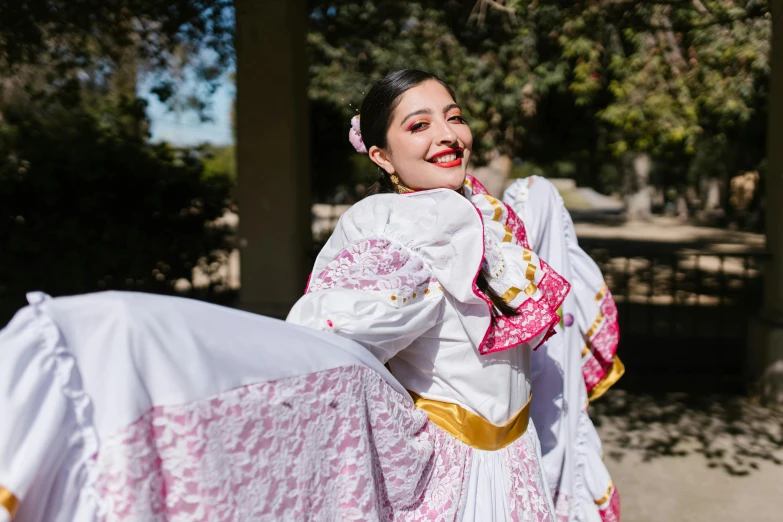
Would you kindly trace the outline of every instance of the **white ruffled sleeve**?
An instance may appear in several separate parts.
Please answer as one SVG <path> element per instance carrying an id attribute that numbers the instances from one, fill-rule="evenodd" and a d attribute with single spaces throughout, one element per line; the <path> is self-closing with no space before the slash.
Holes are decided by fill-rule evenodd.
<path id="1" fill-rule="evenodd" d="M 443 290 L 429 267 L 420 256 L 400 243 L 389 238 L 369 238 L 354 243 L 341 250 L 326 266 L 313 275 L 305 295 L 295 304 L 286 321 L 325 331 L 332 332 L 360 343 L 384 363 L 437 323 L 441 315 L 443 303 Z"/>
<path id="2" fill-rule="evenodd" d="M 483 268 L 489 277 L 489 286 L 509 305 L 516 310 L 517 315 L 509 317 L 498 317 L 494 322 L 480 352 L 488 353 L 522 345 L 535 349 L 555 333 L 555 326 L 559 321 L 558 310 L 570 289 L 569 283 L 533 251 L 529 248 L 526 227 L 511 208 L 485 192 L 477 190 L 475 180 L 470 200 L 480 213 L 484 223 L 484 255 Z"/>
<path id="3" fill-rule="evenodd" d="M 4 419 L 0 423 L 0 521 L 12 520 L 17 510 L 18 520 L 38 521 L 55 520 L 87 520 L 97 516 L 98 499 L 89 484 L 95 473 L 94 455 L 98 450 L 98 439 L 92 420 L 92 402 L 82 387 L 81 376 L 75 358 L 63 340 L 56 325 L 43 309 L 43 304 L 49 297 L 39 293 L 32 293 L 27 296 L 31 304 L 18 312 L 7 326 L 0 331 L 0 352 L 3 361 L 0 365 L 0 406 Z M 67 478 L 62 477 L 62 468 L 71 468 Z"/>

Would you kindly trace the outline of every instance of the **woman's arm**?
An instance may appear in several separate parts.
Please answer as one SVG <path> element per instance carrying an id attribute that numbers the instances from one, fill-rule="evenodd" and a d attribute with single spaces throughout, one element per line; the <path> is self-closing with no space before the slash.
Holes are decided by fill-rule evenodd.
<path id="1" fill-rule="evenodd" d="M 386 238 L 370 238 L 355 243 L 342 250 L 320 273 L 314 274 L 306 294 L 295 304 L 286 321 L 325 331 L 330 331 L 361 343 L 384 363 L 409 345 L 418 337 L 438 323 L 441 316 L 444 301 L 442 288 L 425 262 L 415 253 L 401 244 Z"/>

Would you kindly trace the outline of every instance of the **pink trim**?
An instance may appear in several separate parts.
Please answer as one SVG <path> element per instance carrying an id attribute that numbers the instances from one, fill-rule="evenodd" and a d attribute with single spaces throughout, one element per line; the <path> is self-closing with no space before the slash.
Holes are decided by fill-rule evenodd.
<path id="1" fill-rule="evenodd" d="M 539 289 L 543 295 L 538 301 L 529 298 L 522 302 L 517 308 L 519 315 L 511 317 L 499 317 L 493 319 L 492 312 L 493 306 L 491 300 L 479 290 L 476 282 L 480 268 L 478 269 L 474 278 L 473 287 L 474 294 L 487 303 L 490 315 L 488 327 L 478 348 L 479 354 L 487 354 L 507 350 L 528 342 L 545 332 L 544 338 L 533 348 L 537 349 L 555 333 L 554 327 L 558 324 L 560 319 L 556 312 L 570 290 L 570 284 L 541 260 L 541 268 L 547 272 L 539 283 Z M 539 328 L 530 325 L 537 320 Z"/>
<path id="2" fill-rule="evenodd" d="M 554 498 L 555 514 L 557 522 L 569 522 L 569 516 L 571 509 L 571 503 L 570 498 L 566 494 L 559 491 L 555 491 Z"/>
<path id="3" fill-rule="evenodd" d="M 592 338 L 587 340 L 590 351 L 588 358 L 583 364 L 583 373 L 587 390 L 591 390 L 594 386 L 603 380 L 612 368 L 619 341 L 619 327 L 616 304 L 608 288 L 600 306 L 601 311 L 604 317 L 603 324 L 598 331 Z"/>
<path id="4" fill-rule="evenodd" d="M 534 348 L 535 350 L 555 333 L 554 327 L 560 319 L 556 312 L 570 290 L 570 284 L 541 260 L 541 267 L 546 273 L 538 285 L 543 296 L 538 302 L 529 297 L 516 308 L 520 315 L 513 317 L 501 317 L 493 319 L 492 313 L 493 307 L 491 300 L 479 290 L 476 283 L 481 267 L 478 267 L 473 282 L 473 293 L 487 304 L 489 313 L 489 324 L 478 348 L 480 355 L 506 350 L 528 342 L 546 332 L 542 340 Z M 529 248 L 526 231 L 522 222 L 513 210 L 503 202 L 507 212 L 506 226 L 511 229 L 517 243 L 524 248 Z M 486 189 L 474 176 L 466 175 L 472 186 L 472 195 L 490 194 Z M 474 206 L 482 222 L 482 249 L 484 237 L 484 218 L 479 209 Z M 482 251 L 482 260 L 486 252 Z M 531 325 L 535 322 L 538 327 Z"/>
<path id="5" fill-rule="evenodd" d="M 488 190 L 481 183 L 478 179 L 471 175 L 467 174 L 465 179 L 470 181 L 472 188 L 472 194 L 475 195 L 485 194 L 489 194 Z"/>
<path id="6" fill-rule="evenodd" d="M 507 204 L 503 203 L 508 211 L 507 226 L 511 229 L 518 244 L 526 248 L 530 249 L 529 243 L 528 243 L 526 230 L 522 221 L 511 207 Z"/>
<path id="7" fill-rule="evenodd" d="M 591 352 L 586 355 L 587 359 L 582 364 L 582 370 L 586 387 L 588 391 L 600 382 L 607 374 L 608 370 L 603 368 Z"/>
<path id="8" fill-rule="evenodd" d="M 312 271 L 308 276 L 307 282 L 305 287 L 304 294 L 307 294 L 309 290 L 313 275 Z"/>
<path id="9" fill-rule="evenodd" d="M 528 342 L 545 332 L 544 338 L 533 348 L 538 348 L 555 333 L 554 327 L 558 324 L 560 319 L 556 312 L 570 290 L 570 285 L 560 276 L 553 271 L 542 259 L 541 268 L 547 272 L 539 284 L 539 288 L 543 295 L 538 301 L 528 298 L 517 308 L 519 315 L 512 317 L 501 317 L 491 322 L 485 339 L 479 347 L 479 353 L 484 354 L 506 350 Z M 486 302 L 490 300 L 482 295 Z"/>
<path id="10" fill-rule="evenodd" d="M 618 490 L 614 487 L 608 506 L 604 509 L 599 511 L 602 522 L 620 522 L 620 516 L 621 504 Z"/>

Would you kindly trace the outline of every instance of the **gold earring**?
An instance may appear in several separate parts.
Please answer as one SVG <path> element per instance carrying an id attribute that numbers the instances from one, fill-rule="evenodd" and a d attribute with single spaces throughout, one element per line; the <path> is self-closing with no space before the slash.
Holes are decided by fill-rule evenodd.
<path id="1" fill-rule="evenodd" d="M 415 191 L 404 185 L 401 181 L 398 175 L 394 174 L 390 174 L 390 180 L 398 194 L 401 194 L 413 192 Z"/>

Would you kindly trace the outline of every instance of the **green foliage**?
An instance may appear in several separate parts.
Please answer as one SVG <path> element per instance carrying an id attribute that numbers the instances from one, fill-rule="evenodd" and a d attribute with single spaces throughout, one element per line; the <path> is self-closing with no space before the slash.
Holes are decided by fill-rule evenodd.
<path id="1" fill-rule="evenodd" d="M 236 154 L 235 146 L 231 145 L 225 146 L 218 146 L 208 145 L 201 148 L 204 166 L 204 176 L 208 178 L 216 176 L 220 177 L 227 176 L 231 180 L 235 181 L 237 177 Z"/>
<path id="2" fill-rule="evenodd" d="M 524 31 L 492 25 L 477 32 L 468 30 L 468 13 L 461 4 L 454 2 L 403 2 L 382 0 L 360 2 L 338 1 L 312 2 L 311 27 L 308 42 L 310 57 L 310 98 L 332 104 L 340 113 L 346 133 L 354 110 L 349 104 L 358 106 L 371 85 L 391 70 L 407 67 L 419 68 L 431 72 L 453 86 L 479 140 L 479 151 L 487 152 L 498 147 L 508 148 L 513 145 L 521 114 L 518 95 L 527 83 L 524 78 L 528 68 L 525 57 L 534 43 Z"/>
<path id="3" fill-rule="evenodd" d="M 148 74 L 153 80 L 153 91 L 164 103 L 197 110 L 206 117 L 209 96 L 218 86 L 224 72 L 230 68 L 234 59 L 234 31 L 233 0 L 21 0 L 0 2 L 0 77 L 12 79 L 0 84 L 0 99 L 15 79 L 21 80 L 21 87 L 34 97 L 51 97 L 67 105 L 80 104 L 83 87 L 109 95 L 115 90 L 134 95 L 137 74 Z M 199 81 L 191 92 L 182 92 L 182 78 L 187 67 Z"/>
<path id="4" fill-rule="evenodd" d="M 38 289 L 57 295 L 105 289 L 137 290 L 170 293 L 177 278 L 191 279 L 193 266 L 202 259 L 211 260 L 214 251 L 231 249 L 233 241 L 230 229 L 209 225 L 228 208 L 232 179 L 214 172 L 206 178 L 200 156 L 194 151 L 174 149 L 165 144 L 153 145 L 127 131 L 123 123 L 134 118 L 119 109 L 100 118 L 86 110 L 61 110 L 48 113 L 6 111 L 0 131 L 0 283 L 0 324 L 10 311 L 22 305 L 25 291 Z"/>
<path id="5" fill-rule="evenodd" d="M 579 182 L 612 191 L 621 185 L 623 156 L 644 151 L 663 164 L 680 163 L 677 172 L 692 179 L 719 174 L 717 163 L 728 159 L 712 143 L 723 142 L 723 150 L 750 150 L 731 159 L 730 168 L 753 168 L 763 157 L 764 129 L 771 19 L 766 0 L 602 1 L 519 0 L 485 4 L 485 17 L 471 17 L 469 1 L 311 0 L 311 26 L 308 42 L 310 54 L 310 99 L 333 105 L 341 123 L 331 126 L 347 130 L 352 111 L 347 102 L 358 105 L 368 87 L 387 72 L 400 67 L 416 67 L 435 73 L 455 88 L 473 130 L 479 160 L 496 152 L 526 159 L 526 169 L 556 175 L 563 162 L 574 165 L 573 175 Z M 695 175 L 689 165 L 702 146 L 716 153 L 700 155 Z M 514 9 L 514 16 L 496 7 L 499 3 Z"/>

